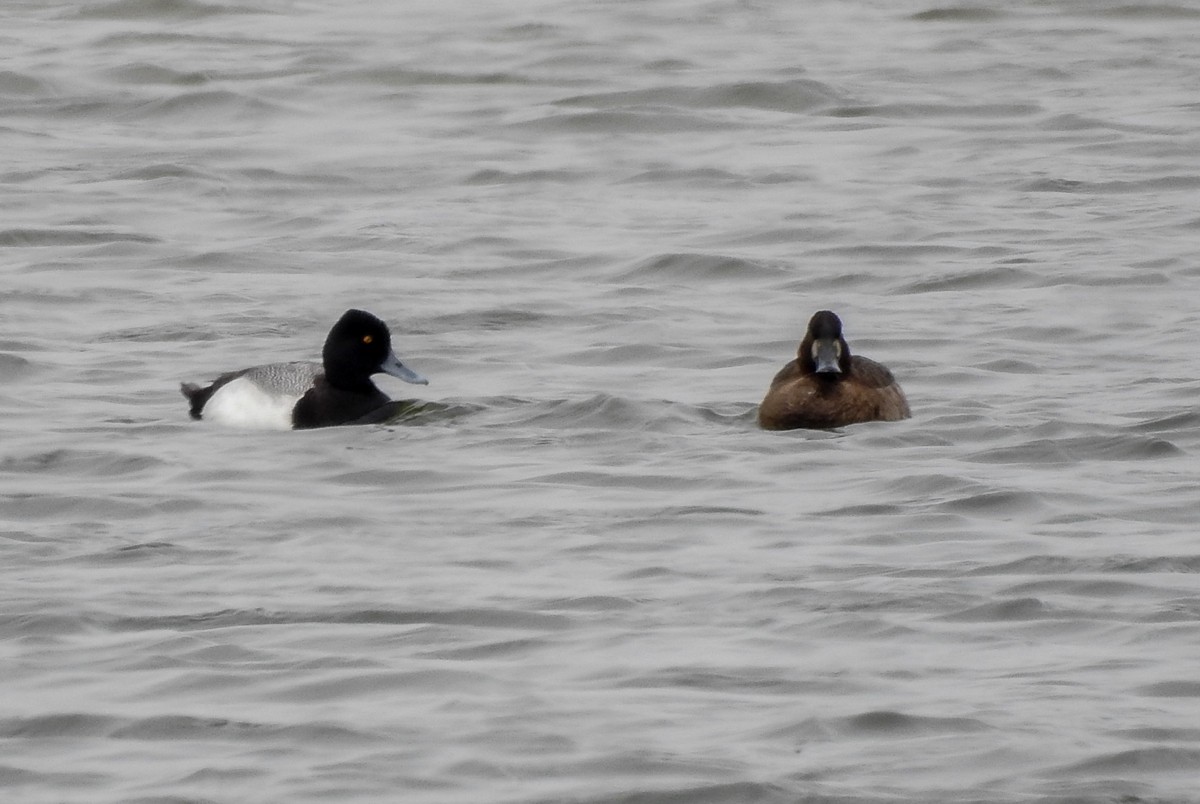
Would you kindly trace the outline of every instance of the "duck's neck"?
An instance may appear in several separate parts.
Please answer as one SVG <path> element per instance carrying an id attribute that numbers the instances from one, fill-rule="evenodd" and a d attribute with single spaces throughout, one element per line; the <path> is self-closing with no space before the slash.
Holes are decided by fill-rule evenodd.
<path id="1" fill-rule="evenodd" d="M 332 368 L 328 364 L 325 368 L 325 376 L 328 383 L 333 387 L 352 392 L 370 392 L 377 389 L 370 377 L 354 372 L 348 372 Z"/>

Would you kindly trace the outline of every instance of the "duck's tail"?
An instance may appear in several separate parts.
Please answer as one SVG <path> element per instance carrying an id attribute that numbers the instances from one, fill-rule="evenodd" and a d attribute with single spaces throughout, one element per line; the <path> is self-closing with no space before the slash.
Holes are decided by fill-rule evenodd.
<path id="1" fill-rule="evenodd" d="M 200 420 L 202 417 L 201 412 L 212 393 L 214 387 L 202 388 L 196 384 L 184 382 L 180 386 L 181 393 L 189 400 L 190 406 L 189 412 L 191 417 L 196 420 Z"/>

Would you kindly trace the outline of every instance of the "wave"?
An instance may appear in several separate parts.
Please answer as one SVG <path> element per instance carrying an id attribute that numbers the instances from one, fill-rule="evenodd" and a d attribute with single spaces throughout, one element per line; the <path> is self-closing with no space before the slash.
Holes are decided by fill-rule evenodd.
<path id="1" fill-rule="evenodd" d="M 380 736 L 369 731 L 330 723 L 287 724 L 182 715 L 155 715 L 144 717 L 115 716 L 76 712 L 66 712 L 27 717 L 0 718 L 0 737 L 8 739 L 75 739 L 100 737 L 135 740 L 222 740 L 248 744 L 297 740 L 323 742 L 330 740 L 352 744 L 373 744 Z"/>
<path id="2" fill-rule="evenodd" d="M 810 79 L 797 78 L 781 81 L 754 81 L 704 86 L 663 86 L 640 89 L 572 96 L 554 102 L 559 106 L 584 106 L 599 109 L 621 109 L 653 107 L 691 109 L 735 109 L 740 108 L 795 113 L 803 113 L 845 102 L 844 96 L 825 83 Z"/>
<path id="3" fill-rule="evenodd" d="M 728 255 L 684 252 L 659 254 L 645 259 L 633 266 L 610 277 L 611 280 L 631 283 L 668 280 L 672 281 L 703 282 L 728 281 L 733 282 L 754 279 L 785 277 L 790 274 L 789 267 L 781 264 Z"/>
<path id="4" fill-rule="evenodd" d="M 224 5 L 198 0 L 115 0 L 91 5 L 74 13 L 76 17 L 83 19 L 112 20 L 195 20 L 216 16 L 266 13 L 266 6 L 257 8 L 245 3 Z"/>
<path id="5" fill-rule="evenodd" d="M 161 242 L 158 238 L 146 235 L 109 230 L 83 229 L 71 227 L 62 228 L 13 228 L 0 230 L 0 247 L 19 248 L 39 248 L 63 246 L 71 247 L 104 245 L 118 243 L 152 244 Z"/>

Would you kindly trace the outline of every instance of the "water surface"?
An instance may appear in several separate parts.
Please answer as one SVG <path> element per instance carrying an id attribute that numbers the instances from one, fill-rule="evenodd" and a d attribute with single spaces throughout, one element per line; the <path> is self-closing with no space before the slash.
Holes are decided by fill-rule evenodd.
<path id="1" fill-rule="evenodd" d="M 1194 90 L 1200 16 L 1186 4 L 837 2 L 437 3 L 10 2 L 0 13 L 0 255 L 0 500 L 3 799 L 26 802 L 662 802 L 1197 801 L 1200 761 L 1200 552 L 1196 551 L 1200 124 Z M 328 328 L 346 307 L 368 308 L 391 323 L 398 353 L 432 382 L 419 390 L 381 377 L 388 393 L 435 403 L 423 414 L 385 426 L 288 433 L 237 432 L 190 421 L 177 385 L 255 363 L 315 358 Z M 815 309 L 839 311 L 853 349 L 890 365 L 908 393 L 914 418 L 829 432 L 761 433 L 754 408 Z"/>

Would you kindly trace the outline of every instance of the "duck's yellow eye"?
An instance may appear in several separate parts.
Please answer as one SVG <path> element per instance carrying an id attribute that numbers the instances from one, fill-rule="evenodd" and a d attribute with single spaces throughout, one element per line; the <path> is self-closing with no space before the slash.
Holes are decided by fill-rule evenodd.
<path id="1" fill-rule="evenodd" d="M 373 341 L 373 337 L 369 334 L 363 336 L 362 341 L 365 344 L 371 344 Z"/>

